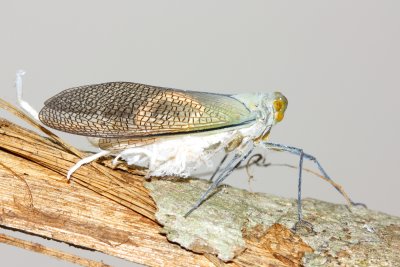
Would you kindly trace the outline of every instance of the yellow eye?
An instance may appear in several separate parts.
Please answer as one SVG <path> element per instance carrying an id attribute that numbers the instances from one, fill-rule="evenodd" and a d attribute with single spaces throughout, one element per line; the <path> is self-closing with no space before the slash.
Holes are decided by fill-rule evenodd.
<path id="1" fill-rule="evenodd" d="M 276 92 L 275 91 L 274 96 L 272 103 L 273 113 L 274 119 L 274 123 L 277 123 L 283 120 L 284 116 L 288 103 L 288 102 L 285 96 L 278 92 Z"/>
<path id="2" fill-rule="evenodd" d="M 282 112 L 276 112 L 275 115 L 275 121 L 278 122 L 282 121 L 282 120 L 284 117 L 284 113 Z"/>
<path id="3" fill-rule="evenodd" d="M 277 99 L 275 100 L 274 100 L 273 104 L 275 111 L 279 112 L 283 107 L 284 105 L 283 101 L 281 99 Z"/>

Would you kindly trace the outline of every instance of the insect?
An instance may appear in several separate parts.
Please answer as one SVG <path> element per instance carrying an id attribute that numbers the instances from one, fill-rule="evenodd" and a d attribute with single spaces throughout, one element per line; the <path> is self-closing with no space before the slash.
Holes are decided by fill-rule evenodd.
<path id="1" fill-rule="evenodd" d="M 187 177 L 195 170 L 206 164 L 210 164 L 217 153 L 223 151 L 226 155 L 211 178 L 212 182 L 208 189 L 185 215 L 189 215 L 227 178 L 234 169 L 247 159 L 255 147 L 285 151 L 299 156 L 298 191 L 298 222 L 302 222 L 301 192 L 303 159 L 314 161 L 324 177 L 330 179 L 316 158 L 299 148 L 273 143 L 267 141 L 272 127 L 283 119 L 288 105 L 287 99 L 281 92 L 245 94 L 221 94 L 173 89 L 130 82 L 114 82 L 82 86 L 65 90 L 46 101 L 41 111 L 37 114 L 22 99 L 21 72 L 16 81 L 21 106 L 46 125 L 57 130 L 88 137 L 91 143 L 101 149 L 98 153 L 83 159 L 70 169 L 67 175 L 68 180 L 75 170 L 87 163 L 109 154 L 115 155 L 114 163 L 120 158 L 131 164 L 148 167 L 148 176 L 158 176 L 173 175 Z"/>

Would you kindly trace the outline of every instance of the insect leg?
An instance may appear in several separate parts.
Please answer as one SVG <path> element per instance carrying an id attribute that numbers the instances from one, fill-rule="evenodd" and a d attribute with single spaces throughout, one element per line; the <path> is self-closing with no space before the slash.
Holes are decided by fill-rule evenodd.
<path id="1" fill-rule="evenodd" d="M 316 160 L 315 158 L 310 155 L 304 153 L 302 149 L 284 145 L 280 144 L 271 143 L 263 142 L 262 144 L 267 148 L 271 149 L 276 149 L 286 151 L 293 154 L 298 155 L 299 155 L 299 166 L 298 187 L 298 200 L 297 204 L 298 212 L 298 220 L 294 227 L 295 230 L 302 223 L 309 226 L 312 230 L 312 226 L 309 222 L 303 221 L 302 206 L 302 176 L 303 162 L 304 158 L 310 159 L 314 158 Z M 325 171 L 322 173 L 325 174 Z"/>
<path id="2" fill-rule="evenodd" d="M 292 154 L 299 155 L 302 153 L 304 154 L 304 158 L 314 162 L 317 166 L 322 175 L 327 179 L 333 181 L 327 173 L 323 168 L 319 161 L 313 156 L 309 154 L 303 152 L 302 149 L 290 146 L 282 145 L 283 144 L 269 143 L 264 143 L 262 144 L 268 148 L 278 149 L 281 150 L 286 151 Z M 347 199 L 346 195 L 342 191 L 340 187 L 334 186 L 337 191 L 341 194 Z M 360 204 L 350 200 L 351 204 L 355 205 Z"/>
<path id="3" fill-rule="evenodd" d="M 25 74 L 25 71 L 23 70 L 18 70 L 16 73 L 16 77 L 15 84 L 17 92 L 17 99 L 18 103 L 21 107 L 23 109 L 34 118 L 39 121 L 39 119 L 38 112 L 27 102 L 22 98 L 22 78 Z"/>
<path id="4" fill-rule="evenodd" d="M 307 159 L 314 162 L 317 166 L 319 170 L 325 178 L 331 181 L 333 181 L 316 158 L 310 154 L 304 153 L 302 149 L 294 147 L 281 144 L 265 142 L 261 143 L 265 148 L 270 149 L 275 149 L 290 152 L 288 153 L 294 154 L 300 156 L 299 167 L 298 193 L 298 213 L 299 223 L 302 219 L 301 195 L 302 179 L 302 171 L 303 159 Z M 346 195 L 342 192 L 341 188 L 334 186 L 337 191 L 341 194 L 347 199 Z M 350 200 L 350 203 L 354 205 L 364 205 L 362 204 L 356 203 Z"/>
<path id="5" fill-rule="evenodd" d="M 91 162 L 96 160 L 97 159 L 110 153 L 111 153 L 111 151 L 103 150 L 99 152 L 90 156 L 84 158 L 78 161 L 74 166 L 70 168 L 67 174 L 67 179 L 70 180 L 71 175 L 79 168 L 83 165 Z"/>
<path id="6" fill-rule="evenodd" d="M 246 160 L 249 155 L 250 155 L 254 148 L 253 144 L 251 144 L 251 146 L 249 150 L 245 153 L 242 152 L 244 151 L 239 151 L 235 153 L 235 154 L 227 166 L 221 173 L 218 177 L 209 187 L 203 194 L 193 207 L 183 216 L 186 217 L 189 215 L 202 204 L 205 199 L 209 196 L 211 192 L 221 184 L 232 172 L 232 171 L 244 161 Z"/>
<path id="7" fill-rule="evenodd" d="M 217 168 L 210 178 L 209 181 L 212 182 L 214 178 L 221 168 L 221 167 L 226 160 L 228 156 L 228 154 L 225 154 L 223 158 L 219 164 Z"/>

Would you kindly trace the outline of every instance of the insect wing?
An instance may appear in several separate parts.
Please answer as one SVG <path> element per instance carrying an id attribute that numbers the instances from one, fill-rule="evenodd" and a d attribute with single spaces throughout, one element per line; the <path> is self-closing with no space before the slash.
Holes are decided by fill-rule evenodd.
<path id="1" fill-rule="evenodd" d="M 45 102 L 45 107 L 39 112 L 39 117 L 42 122 L 50 127 L 67 132 L 86 136 L 115 138 L 122 137 L 137 137 L 178 134 L 213 130 L 233 127 L 253 122 L 256 118 L 243 103 L 230 96 L 210 93 L 180 90 L 127 82 L 113 82 L 79 87 L 65 90 Z"/>

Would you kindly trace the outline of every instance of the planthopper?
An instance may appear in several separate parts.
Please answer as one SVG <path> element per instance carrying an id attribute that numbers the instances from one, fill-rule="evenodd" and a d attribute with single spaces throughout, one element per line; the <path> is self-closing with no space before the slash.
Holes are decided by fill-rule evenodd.
<path id="1" fill-rule="evenodd" d="M 19 102 L 23 108 L 49 127 L 69 133 L 86 136 L 93 145 L 99 148 L 99 152 L 81 160 L 68 171 L 68 180 L 80 166 L 110 154 L 115 156 L 114 164 L 120 159 L 132 164 L 148 168 L 148 176 L 164 176 L 171 175 L 186 177 L 202 166 L 211 164 L 215 155 L 220 152 L 225 153 L 225 157 L 211 177 L 212 182 L 208 189 L 185 215 L 189 215 L 229 176 L 232 171 L 249 157 L 255 147 L 285 151 L 299 156 L 298 177 L 298 222 L 302 222 L 301 190 L 303 163 L 304 159 L 313 161 L 326 179 L 331 180 L 316 158 L 299 148 L 268 142 L 268 137 L 273 126 L 282 120 L 288 105 L 287 99 L 281 92 L 241 94 L 222 94 L 173 89 L 130 82 L 113 82 L 82 86 L 65 90 L 47 100 L 39 114 L 22 99 L 22 72 L 18 72 L 16 82 Z M 335 188 L 346 197 L 340 187 Z"/>

